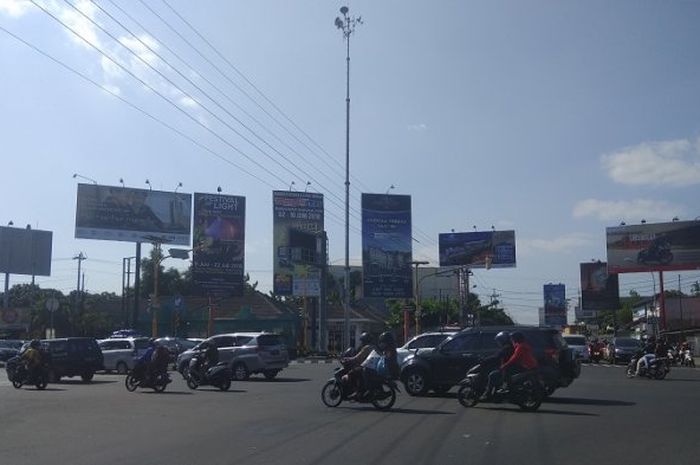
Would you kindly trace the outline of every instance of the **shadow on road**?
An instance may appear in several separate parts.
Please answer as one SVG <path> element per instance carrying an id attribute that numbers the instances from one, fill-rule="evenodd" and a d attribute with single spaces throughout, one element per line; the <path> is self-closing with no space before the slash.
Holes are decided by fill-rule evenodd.
<path id="1" fill-rule="evenodd" d="M 65 380 L 63 379 L 59 381 L 50 384 L 69 385 L 91 385 L 106 384 L 110 384 L 120 382 L 115 380 L 92 380 L 88 382 L 83 381 L 80 379 L 67 379 Z"/>
<path id="2" fill-rule="evenodd" d="M 192 395 L 192 392 L 188 391 L 166 391 L 168 390 L 159 393 L 152 390 L 148 390 L 150 391 L 141 391 L 141 394 L 154 395 Z"/>
<path id="3" fill-rule="evenodd" d="M 21 390 L 25 390 L 29 392 L 41 392 L 50 391 L 55 392 L 66 391 L 66 389 L 48 387 L 42 390 L 28 387 L 27 389 L 21 388 L 19 389 Z"/>
<path id="4" fill-rule="evenodd" d="M 447 392 L 449 393 L 430 393 L 423 396 L 423 397 L 432 398 L 456 399 L 457 399 L 457 393 Z"/>
<path id="5" fill-rule="evenodd" d="M 670 382 L 700 382 L 700 379 L 677 378 L 676 378 L 665 378 L 664 382 L 665 381 Z"/>
<path id="6" fill-rule="evenodd" d="M 544 400 L 544 403 L 553 404 L 583 405 L 606 406 L 633 406 L 637 404 L 635 402 L 631 402 L 615 400 L 601 399 L 578 398 L 560 397 L 552 397 Z"/>
<path id="7" fill-rule="evenodd" d="M 311 381 L 311 379 L 305 378 L 275 378 L 271 380 L 268 380 L 263 377 L 257 378 L 250 378 L 246 381 L 251 382 L 274 383 L 294 383 Z"/>
<path id="8" fill-rule="evenodd" d="M 477 407 L 482 409 L 482 410 L 510 412 L 520 414 L 549 414 L 553 415 L 576 416 L 590 416 L 597 417 L 601 415 L 586 412 L 568 411 L 561 410 L 545 409 L 541 408 L 534 412 L 527 412 L 523 411 L 516 407 L 515 408 L 499 407 Z"/>
<path id="9" fill-rule="evenodd" d="M 416 414 L 417 415 L 455 415 L 455 412 L 444 411 L 438 410 L 430 410 L 403 408 L 392 408 L 384 412 L 391 413 Z M 337 407 L 338 409 L 368 411 L 374 411 L 379 412 L 381 411 L 371 406 L 364 405 L 358 406 L 347 405 L 345 406 Z"/>
<path id="10" fill-rule="evenodd" d="M 201 387 L 193 391 L 208 392 L 219 392 L 223 394 L 228 393 L 244 393 L 249 392 L 245 390 L 233 389 L 229 389 L 225 391 L 223 391 L 217 388 L 201 388 Z"/>

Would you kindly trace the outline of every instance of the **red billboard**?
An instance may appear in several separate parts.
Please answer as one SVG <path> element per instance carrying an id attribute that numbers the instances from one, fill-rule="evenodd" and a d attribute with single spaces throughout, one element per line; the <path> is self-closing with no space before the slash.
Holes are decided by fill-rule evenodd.
<path id="1" fill-rule="evenodd" d="M 675 222 L 649 224 L 629 225 L 606 228 L 608 272 L 613 273 L 686 270 L 700 269 L 700 221 L 673 221 Z"/>

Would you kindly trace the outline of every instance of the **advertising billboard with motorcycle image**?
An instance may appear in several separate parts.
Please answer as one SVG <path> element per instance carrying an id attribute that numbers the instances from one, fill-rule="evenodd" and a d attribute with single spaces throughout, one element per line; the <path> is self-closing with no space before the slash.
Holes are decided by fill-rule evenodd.
<path id="1" fill-rule="evenodd" d="M 606 228 L 608 272 L 614 273 L 685 270 L 700 269 L 700 221 L 673 221 L 675 222 L 618 226 Z"/>
<path id="2" fill-rule="evenodd" d="M 471 268 L 507 268 L 516 266 L 515 232 L 511 230 L 499 231 L 452 232 L 452 233 L 439 234 L 439 250 L 440 266 L 467 266 Z"/>

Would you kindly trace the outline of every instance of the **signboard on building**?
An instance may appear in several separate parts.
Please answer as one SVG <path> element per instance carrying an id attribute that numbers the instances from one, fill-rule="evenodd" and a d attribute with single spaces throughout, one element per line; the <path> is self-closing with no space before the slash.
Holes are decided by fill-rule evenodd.
<path id="1" fill-rule="evenodd" d="M 242 296 L 244 291 L 245 212 L 246 198 L 241 196 L 195 193 L 194 198 L 193 261 L 193 278 L 202 295 L 223 297 L 228 296 Z"/>
<path id="2" fill-rule="evenodd" d="M 75 238 L 138 242 L 156 242 L 189 246 L 191 225 L 191 194 L 89 184 L 79 184 L 77 195 Z"/>
<path id="3" fill-rule="evenodd" d="M 48 231 L 2 226 L 0 230 L 0 273 L 17 274 L 39 276 L 50 276 L 51 272 L 52 238 L 52 232 Z"/>
<path id="4" fill-rule="evenodd" d="M 274 293 L 278 295 L 311 296 L 320 296 L 320 283 L 321 275 L 318 261 L 317 242 L 320 234 L 324 229 L 324 218 L 323 195 L 318 193 L 285 191 L 273 191 L 273 253 Z"/>
<path id="5" fill-rule="evenodd" d="M 409 298 L 413 293 L 412 267 L 411 269 L 412 251 L 411 197 L 407 195 L 362 194 L 363 296 L 370 298 Z"/>
<path id="6" fill-rule="evenodd" d="M 440 266 L 465 266 L 469 268 L 507 268 L 516 266 L 515 234 L 513 230 L 505 231 L 484 231 L 449 233 L 439 234 L 439 244 Z"/>

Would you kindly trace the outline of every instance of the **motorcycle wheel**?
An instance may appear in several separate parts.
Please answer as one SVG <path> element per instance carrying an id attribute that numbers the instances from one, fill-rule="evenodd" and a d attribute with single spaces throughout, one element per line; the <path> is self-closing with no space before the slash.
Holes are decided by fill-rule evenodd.
<path id="1" fill-rule="evenodd" d="M 21 388 L 23 384 L 22 382 L 17 380 L 13 380 L 12 383 L 13 387 L 17 389 Z"/>
<path id="2" fill-rule="evenodd" d="M 661 380 L 665 378 L 668 371 L 662 368 L 661 369 L 657 369 L 654 374 L 654 379 Z"/>
<path id="3" fill-rule="evenodd" d="M 43 375 L 41 375 L 35 384 L 35 387 L 39 390 L 44 390 L 47 386 L 48 384 L 47 377 Z"/>
<path id="4" fill-rule="evenodd" d="M 164 383 L 157 383 L 153 385 L 153 387 L 154 391 L 158 393 L 162 393 L 165 389 L 166 388 L 166 384 Z"/>
<path id="5" fill-rule="evenodd" d="M 193 390 L 197 389 L 199 386 L 199 385 L 198 381 L 191 375 L 186 378 L 186 382 L 188 387 Z"/>
<path id="6" fill-rule="evenodd" d="M 139 382 L 134 376 L 133 374 L 128 374 L 125 379 L 125 385 L 126 389 L 130 392 L 134 392 L 138 386 Z"/>
<path id="7" fill-rule="evenodd" d="M 391 408 L 394 404 L 396 400 L 396 393 L 394 389 L 387 383 L 383 381 L 380 386 L 375 389 L 371 403 L 373 404 L 373 406 L 379 410 L 387 410 Z"/>
<path id="8" fill-rule="evenodd" d="M 227 391 L 230 389 L 231 383 L 231 379 L 227 377 L 228 378 L 225 378 L 219 386 L 219 389 L 222 391 Z"/>
<path id="9" fill-rule="evenodd" d="M 459 402 L 462 406 L 466 408 L 473 407 L 478 403 L 479 399 L 479 395 L 473 387 L 469 384 L 465 384 L 460 387 L 457 394 L 457 398 Z"/>
<path id="10" fill-rule="evenodd" d="M 629 378 L 634 378 L 636 375 L 636 369 L 633 364 L 629 364 L 626 370 L 626 376 Z"/>
<path id="11" fill-rule="evenodd" d="M 518 404 L 522 410 L 530 412 L 536 411 L 540 406 L 544 397 L 544 391 L 539 384 L 530 380 L 528 380 L 523 383 L 523 388 L 524 396 Z"/>
<path id="12" fill-rule="evenodd" d="M 338 382 L 332 380 L 327 382 L 322 389 L 321 396 L 323 403 L 328 407 L 337 407 L 342 401 L 342 388 Z"/>

